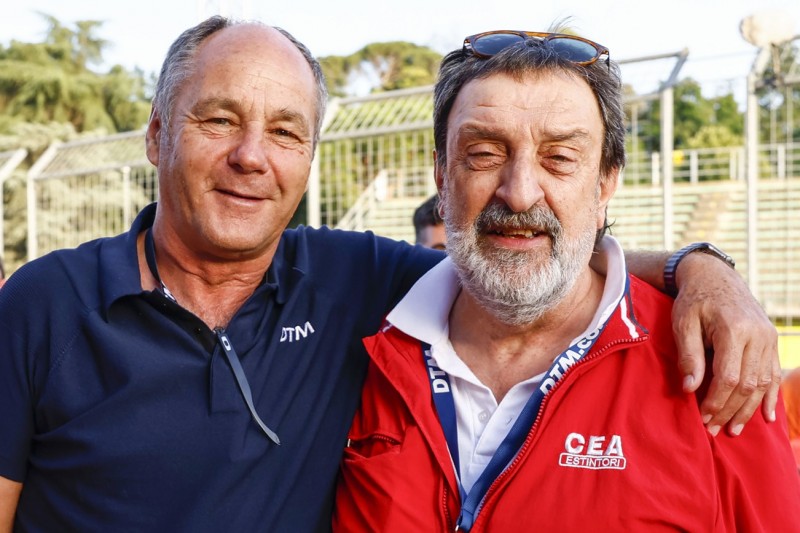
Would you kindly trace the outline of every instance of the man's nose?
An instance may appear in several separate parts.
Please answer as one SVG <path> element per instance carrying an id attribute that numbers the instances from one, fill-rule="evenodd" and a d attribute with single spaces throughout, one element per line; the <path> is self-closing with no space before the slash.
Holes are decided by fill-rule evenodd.
<path id="1" fill-rule="evenodd" d="M 247 125 L 240 133 L 235 145 L 229 155 L 229 164 L 235 167 L 245 173 L 258 172 L 262 172 L 266 170 L 268 162 L 268 139 L 262 127 L 258 125 Z"/>
<path id="2" fill-rule="evenodd" d="M 544 192 L 541 186 L 543 169 L 536 163 L 535 159 L 524 157 L 517 157 L 503 168 L 500 176 L 501 180 L 495 195 L 504 202 L 514 212 L 525 212 L 544 198 Z"/>

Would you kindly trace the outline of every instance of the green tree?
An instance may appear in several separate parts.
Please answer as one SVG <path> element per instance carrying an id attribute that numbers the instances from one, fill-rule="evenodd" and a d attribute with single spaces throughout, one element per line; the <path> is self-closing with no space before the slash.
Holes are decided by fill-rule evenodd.
<path id="1" fill-rule="evenodd" d="M 433 144 L 431 131 L 411 132 L 341 139 L 321 144 L 319 160 L 323 162 L 322 175 L 323 223 L 335 225 L 369 184 L 382 170 L 407 168 L 411 161 L 430 161 L 430 151 Z M 431 49 L 406 42 L 386 42 L 369 44 L 351 55 L 321 57 L 320 61 L 332 96 L 350 96 L 366 92 L 378 92 L 430 85 L 434 83 L 442 55 Z M 397 125 L 409 122 L 430 120 L 432 113 L 432 95 L 428 93 L 404 99 L 390 106 L 381 101 L 365 101 L 357 105 L 340 108 L 329 124 L 329 131 L 338 131 L 343 124 L 348 131 L 359 128 L 363 124 Z M 423 147 L 424 154 L 414 153 L 412 147 Z M 427 139 L 417 139 L 421 135 Z"/>
<path id="2" fill-rule="evenodd" d="M 686 79 L 675 86 L 674 95 L 674 113 L 676 118 L 674 127 L 675 137 L 675 147 L 680 148 L 685 147 L 689 139 L 693 137 L 703 126 L 713 121 L 714 112 L 712 103 L 703 97 L 699 83 L 691 79 Z"/>
<path id="3" fill-rule="evenodd" d="M 743 137 L 739 134 L 734 133 L 730 128 L 719 124 L 709 124 L 701 127 L 691 138 L 687 139 L 685 147 L 689 149 L 700 149 L 712 147 L 721 147 L 742 146 L 744 142 Z"/>
<path id="4" fill-rule="evenodd" d="M 85 21 L 77 21 L 75 24 L 77 31 L 73 33 L 73 57 L 76 65 L 82 68 L 86 68 L 89 63 L 98 64 L 102 62 L 102 50 L 107 45 L 107 41 L 98 38 L 94 35 L 95 31 L 102 26 L 102 21 L 87 20 Z"/>
<path id="5" fill-rule="evenodd" d="M 25 172 L 54 140 L 67 141 L 82 137 L 139 129 L 145 124 L 149 113 L 148 83 L 140 70 L 130 71 L 117 65 L 104 72 L 94 70 L 102 61 L 102 54 L 107 43 L 95 35 L 103 23 L 96 21 L 79 21 L 72 25 L 64 25 L 55 18 L 43 14 L 48 30 L 42 43 L 12 42 L 6 47 L 0 45 L 0 151 L 26 147 L 29 153 L 27 160 L 4 184 L 5 255 L 11 269 L 24 261 L 27 254 L 26 215 L 27 204 Z M 121 207 L 121 195 L 99 198 L 96 191 L 87 190 L 81 183 L 64 180 L 52 180 L 39 184 L 40 194 L 70 204 L 74 211 L 108 213 L 108 217 L 96 216 L 93 220 L 118 220 Z M 64 217 L 57 220 L 45 220 L 41 225 L 40 244 L 56 243 L 65 235 L 94 236 L 120 231 L 119 227 L 109 227 L 104 221 L 98 226 L 82 228 L 80 220 Z M 109 189 L 120 179 L 110 172 L 100 177 Z M 95 151 L 90 156 L 99 157 L 99 152 Z"/>
<path id="6" fill-rule="evenodd" d="M 703 96 L 700 84 L 691 78 L 686 78 L 675 85 L 673 90 L 674 104 L 674 145 L 676 149 L 690 148 L 691 140 L 696 138 L 703 128 L 714 126 L 728 131 L 723 134 L 720 129 L 714 129 L 715 133 L 705 136 L 709 141 L 716 139 L 727 139 L 741 137 L 743 133 L 743 116 L 732 94 L 708 99 Z M 660 101 L 654 101 L 649 104 L 650 108 L 649 119 L 642 127 L 641 138 L 643 147 L 648 151 L 660 151 L 660 128 L 661 106 Z M 704 147 L 714 147 L 718 145 L 707 145 Z"/>
<path id="7" fill-rule="evenodd" d="M 0 46 L 0 126 L 7 132 L 10 125 L 17 122 L 47 123 L 52 122 L 71 123 L 78 132 L 94 130 L 114 132 L 141 128 L 146 121 L 150 106 L 145 94 L 146 85 L 141 71 L 129 72 L 119 66 L 112 67 L 106 75 L 89 69 L 88 64 L 99 64 L 102 60 L 102 52 L 106 42 L 95 37 L 95 33 L 102 23 L 98 21 L 77 21 L 74 29 L 61 24 L 55 17 L 43 15 L 48 24 L 47 35 L 43 43 L 28 43 L 12 41 L 7 48 Z"/>
<path id="8" fill-rule="evenodd" d="M 435 81 L 436 74 L 442 56 L 429 48 L 402 41 L 391 42 L 370 44 L 361 49 L 356 55 L 360 61 L 361 68 L 367 70 L 371 69 L 377 76 L 379 83 L 377 90 L 386 91 L 431 84 Z"/>
<path id="9" fill-rule="evenodd" d="M 320 65 L 325 75 L 328 90 L 330 95 L 334 97 L 341 97 L 348 96 L 348 87 L 350 84 L 350 76 L 354 69 L 349 56 L 327 56 L 319 58 Z"/>
<path id="10" fill-rule="evenodd" d="M 327 79 L 329 92 L 335 96 L 353 95 L 365 86 L 369 92 L 379 92 L 426 85 L 434 83 L 439 64 L 443 56 L 430 48 L 402 41 L 369 44 L 349 56 L 327 56 L 319 59 Z"/>
<path id="11" fill-rule="evenodd" d="M 739 109 L 738 104 L 731 93 L 726 95 L 717 97 L 711 100 L 714 114 L 714 124 L 728 129 L 732 135 L 742 137 L 744 133 L 744 115 Z M 713 147 L 718 145 L 709 145 Z"/>

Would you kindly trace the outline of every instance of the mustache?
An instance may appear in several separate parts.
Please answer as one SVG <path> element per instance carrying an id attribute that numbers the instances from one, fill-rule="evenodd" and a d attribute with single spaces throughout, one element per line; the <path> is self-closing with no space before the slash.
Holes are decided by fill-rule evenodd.
<path id="1" fill-rule="evenodd" d="M 476 219 L 474 225 L 479 232 L 485 232 L 500 227 L 526 229 L 532 229 L 545 232 L 556 238 L 561 236 L 563 228 L 556 216 L 549 208 L 539 205 L 534 205 L 528 211 L 516 213 L 503 204 L 494 203 L 485 207 Z"/>

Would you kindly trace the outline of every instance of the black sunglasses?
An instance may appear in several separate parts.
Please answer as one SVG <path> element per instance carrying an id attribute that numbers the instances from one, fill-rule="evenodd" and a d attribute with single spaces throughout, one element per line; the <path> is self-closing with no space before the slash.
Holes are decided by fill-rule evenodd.
<path id="1" fill-rule="evenodd" d="M 604 55 L 610 57 L 609 51 L 606 47 L 587 39 L 578 36 L 556 33 L 551 33 L 505 30 L 496 30 L 473 35 L 465 38 L 463 46 L 463 50 L 481 58 L 488 58 L 508 47 L 532 38 L 544 41 L 560 56 L 572 62 L 582 66 L 591 65 Z"/>

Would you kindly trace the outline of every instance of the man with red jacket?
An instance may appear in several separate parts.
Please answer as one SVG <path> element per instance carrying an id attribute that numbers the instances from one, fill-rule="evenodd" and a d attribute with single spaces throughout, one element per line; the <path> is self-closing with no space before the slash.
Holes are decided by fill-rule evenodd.
<path id="1" fill-rule="evenodd" d="M 498 31 L 467 37 L 463 48 L 444 57 L 435 91 L 436 174 L 450 257 L 424 275 L 390 314 L 382 331 L 365 341 L 371 361 L 360 407 L 349 434 L 337 496 L 334 529 L 352 531 L 577 531 L 581 530 L 800 531 L 800 485 L 787 439 L 785 413 L 778 407 L 778 424 L 770 424 L 758 413 L 739 438 L 705 429 L 696 397 L 682 393 L 671 329 L 672 300 L 627 273 L 621 248 L 613 238 L 605 236 L 607 207 L 624 163 L 624 131 L 619 74 L 605 47 L 582 38 L 563 34 Z"/>

